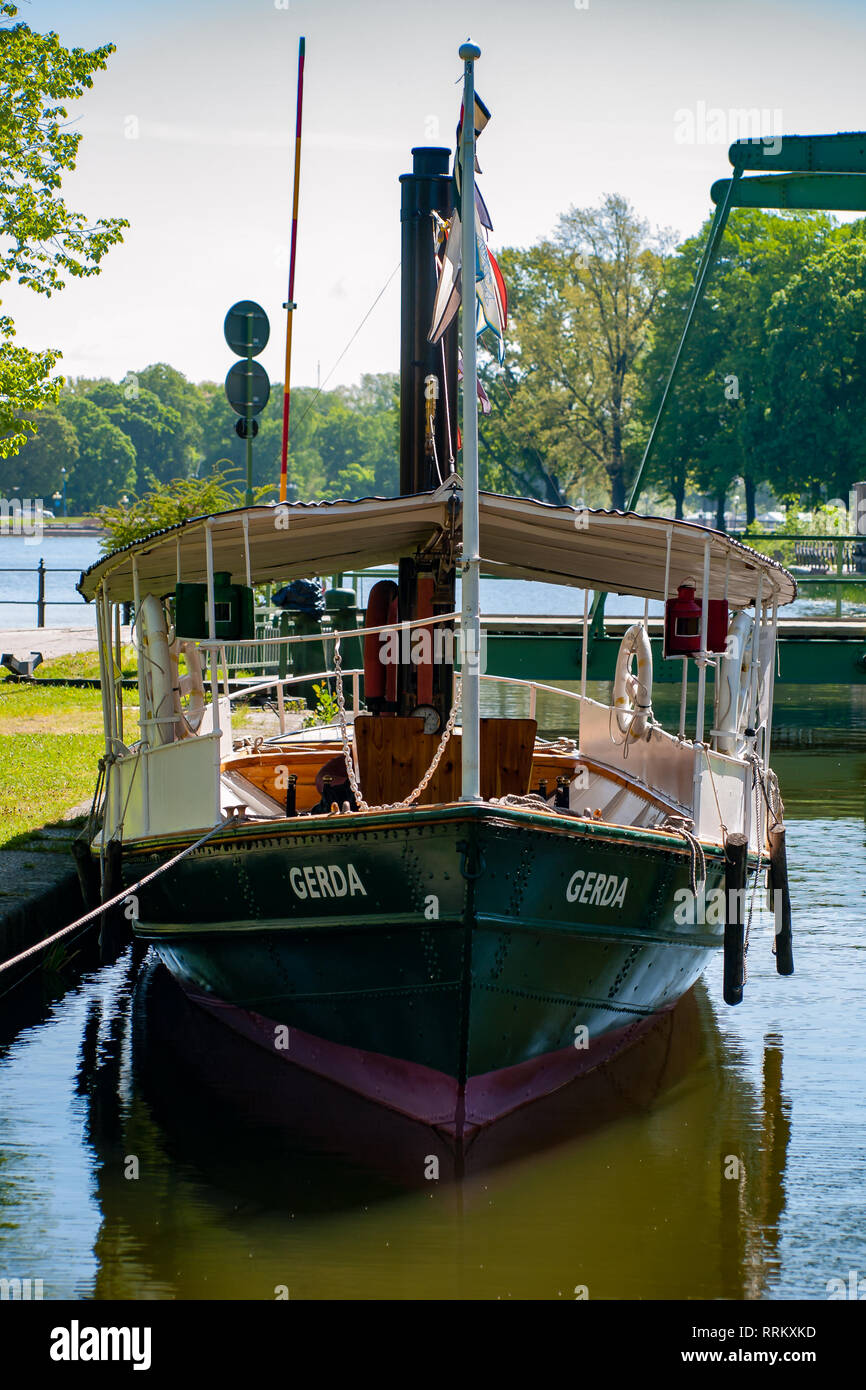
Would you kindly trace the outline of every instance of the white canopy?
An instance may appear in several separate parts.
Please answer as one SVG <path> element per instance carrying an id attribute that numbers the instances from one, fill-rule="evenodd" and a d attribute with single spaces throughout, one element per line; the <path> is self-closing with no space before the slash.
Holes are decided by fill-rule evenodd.
<path id="1" fill-rule="evenodd" d="M 211 528 L 214 570 L 230 572 L 235 583 L 247 581 L 260 582 L 339 573 L 391 563 L 431 544 L 448 526 L 455 513 L 459 537 L 460 484 L 447 484 L 434 492 L 389 499 L 261 505 L 195 518 L 131 544 L 106 556 L 82 574 L 78 587 L 87 601 L 95 597 L 102 583 L 113 602 L 133 599 L 133 557 L 137 564 L 141 593 L 169 594 L 180 576 L 186 582 L 206 581 L 206 530 Z M 709 598 L 727 598 L 732 608 L 742 608 L 756 600 L 760 575 L 764 602 L 788 603 L 796 597 L 796 583 L 782 566 L 727 536 L 693 523 L 598 509 L 580 509 L 488 493 L 480 493 L 480 545 L 484 572 L 492 576 L 530 579 L 658 599 L 671 595 L 687 577 L 696 580 L 700 597 L 706 546 L 710 557 Z"/>

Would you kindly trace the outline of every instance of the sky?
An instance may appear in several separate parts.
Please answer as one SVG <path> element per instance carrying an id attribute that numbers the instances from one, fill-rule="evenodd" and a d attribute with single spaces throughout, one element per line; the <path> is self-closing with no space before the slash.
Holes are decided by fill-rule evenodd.
<path id="1" fill-rule="evenodd" d="M 101 274 L 46 300 L 14 285 L 3 286 L 4 311 L 14 316 L 22 346 L 60 348 L 65 376 L 121 376 L 156 361 L 167 361 L 194 380 L 222 380 L 235 359 L 222 338 L 224 313 L 239 298 L 259 301 L 271 320 L 271 339 L 260 360 L 275 382 L 283 376 L 298 38 L 307 42 L 292 381 L 297 385 L 354 383 L 363 372 L 397 371 L 399 351 L 399 275 L 394 276 L 354 343 L 334 366 L 400 261 L 399 175 L 410 169 L 413 145 L 453 145 L 462 68 L 457 48 L 468 35 L 482 48 L 475 85 L 493 115 L 479 142 L 480 184 L 495 224 L 490 247 L 529 245 L 554 232 L 559 214 L 621 192 L 653 227 L 670 228 L 680 238 L 694 233 L 710 210 L 709 185 L 729 172 L 727 145 L 741 135 L 821 133 L 862 128 L 866 0 L 463 0 L 154 0 L 124 5 L 115 0 L 18 0 L 21 18 L 37 31 L 55 30 L 67 46 L 117 45 L 106 70 L 68 113 L 83 135 L 77 169 L 63 181 L 67 203 L 93 216 L 124 216 L 132 223 L 122 245 L 110 251 Z"/>

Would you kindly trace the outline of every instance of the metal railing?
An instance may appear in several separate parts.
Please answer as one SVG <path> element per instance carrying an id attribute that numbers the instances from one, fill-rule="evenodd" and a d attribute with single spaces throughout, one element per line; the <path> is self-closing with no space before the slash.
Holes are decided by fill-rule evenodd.
<path id="1" fill-rule="evenodd" d="M 82 596 L 75 600 L 54 599 L 46 594 L 46 575 L 63 573 L 80 575 L 81 571 L 80 567 L 53 567 L 49 570 L 45 565 L 44 559 L 40 559 L 39 563 L 35 570 L 28 567 L 0 567 L 0 573 L 20 573 L 37 575 L 37 595 L 35 600 L 23 598 L 0 599 L 0 604 L 27 607 L 35 603 L 37 611 L 37 628 L 46 627 L 45 618 L 46 605 L 75 607 L 86 606 Z"/>
<path id="2" fill-rule="evenodd" d="M 793 560 L 783 558 L 782 562 L 793 569 L 798 586 L 805 591 L 811 586 L 832 586 L 835 590 L 835 617 L 842 618 L 842 585 L 858 586 L 866 584 L 866 534 L 817 535 L 805 533 L 774 533 L 766 535 L 749 535 L 742 533 L 734 537 L 756 549 L 768 548 L 784 554 L 793 545 Z M 809 573 L 801 573 L 800 569 L 807 569 Z"/>

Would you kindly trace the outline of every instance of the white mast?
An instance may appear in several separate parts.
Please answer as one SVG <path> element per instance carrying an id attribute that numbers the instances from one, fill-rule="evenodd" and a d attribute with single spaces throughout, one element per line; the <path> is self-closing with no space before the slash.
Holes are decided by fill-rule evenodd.
<path id="1" fill-rule="evenodd" d="M 467 41 L 459 48 L 459 57 L 464 60 L 464 90 L 460 158 L 461 241 L 463 397 L 463 489 L 462 610 L 461 621 L 462 643 L 462 800 L 475 801 L 480 798 L 480 710 L 479 703 L 480 649 L 478 446 L 477 413 L 475 169 L 475 124 L 474 63 L 480 56 L 481 49 Z"/>

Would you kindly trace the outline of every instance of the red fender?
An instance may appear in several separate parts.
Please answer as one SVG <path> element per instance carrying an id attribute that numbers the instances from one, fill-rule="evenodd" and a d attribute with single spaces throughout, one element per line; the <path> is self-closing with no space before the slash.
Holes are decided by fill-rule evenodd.
<path id="1" fill-rule="evenodd" d="M 385 663 L 382 659 L 382 633 L 368 633 L 364 639 L 364 682 L 365 699 L 384 699 L 393 705 L 397 700 L 397 681 L 398 667 L 396 663 Z M 375 627 L 398 622 L 398 587 L 392 580 L 381 580 L 374 585 L 369 595 L 365 617 L 365 627 Z"/>
<path id="2" fill-rule="evenodd" d="M 433 626 L 422 629 L 415 629 L 425 633 L 424 645 L 420 649 L 422 653 L 426 652 L 430 655 L 428 660 L 419 660 L 417 668 L 417 704 L 422 705 L 432 704 L 433 694 Z M 417 618 L 433 617 L 433 607 L 434 579 L 432 575 L 421 574 L 417 580 Z"/>

